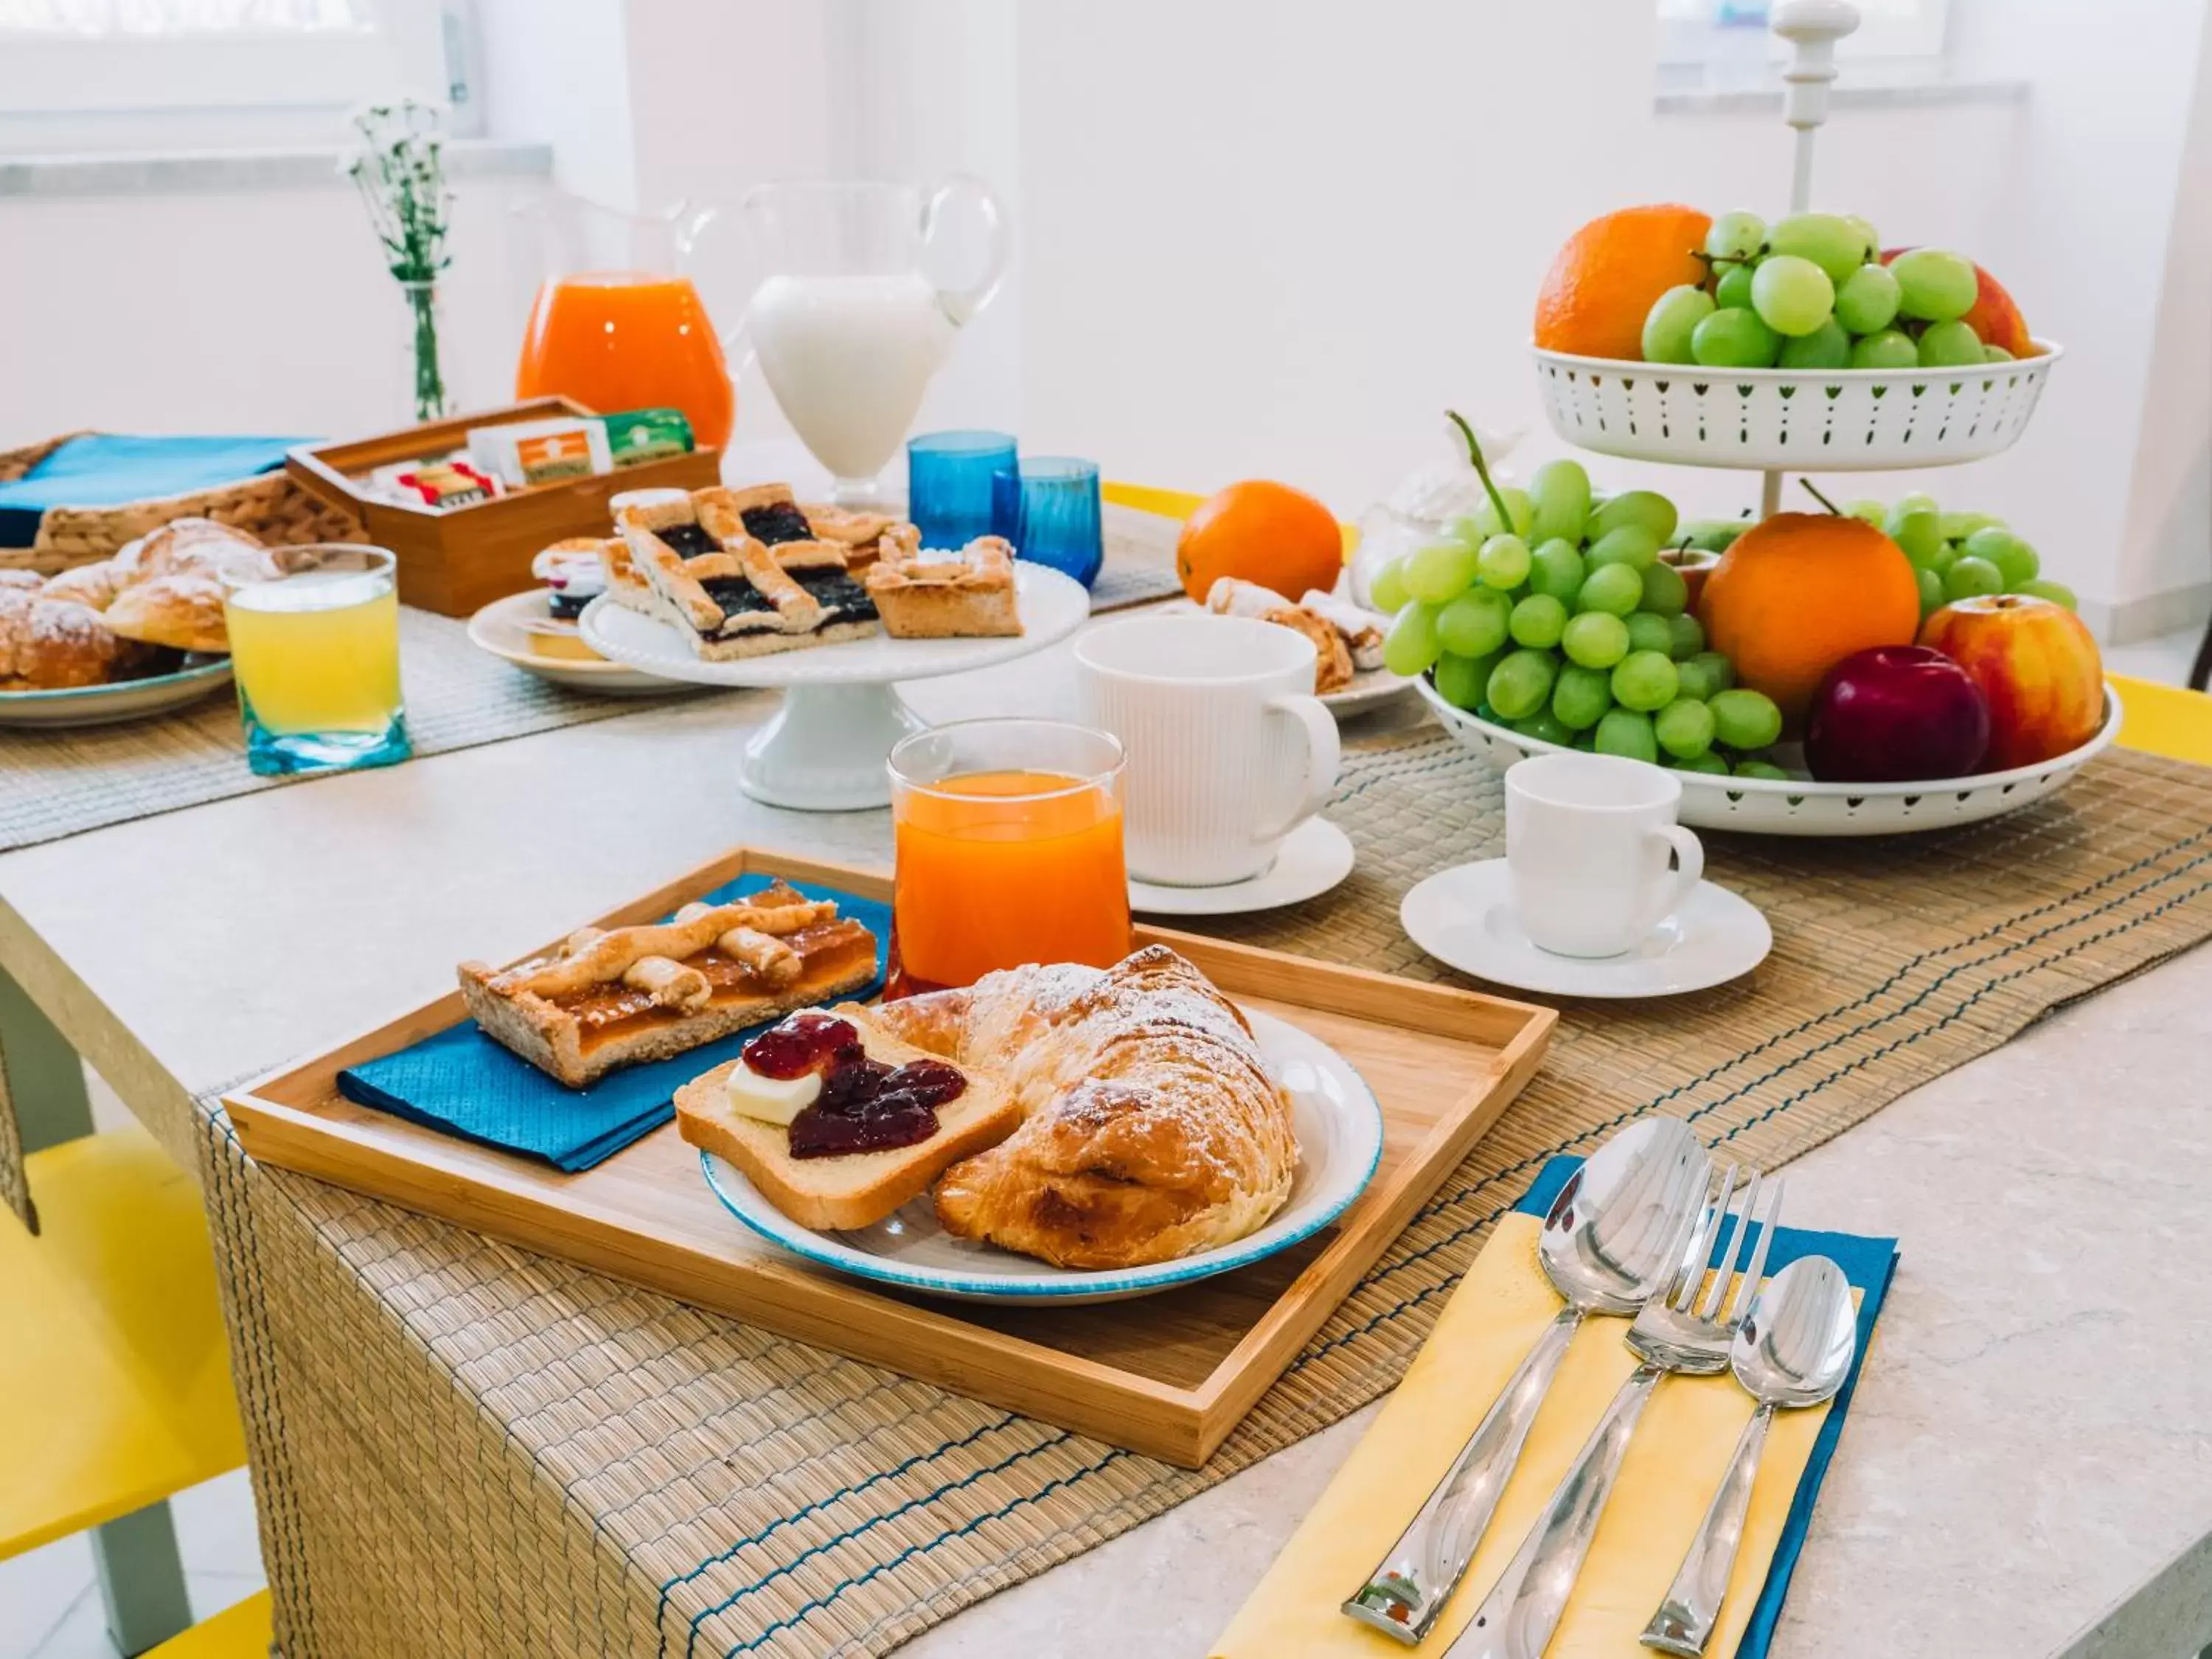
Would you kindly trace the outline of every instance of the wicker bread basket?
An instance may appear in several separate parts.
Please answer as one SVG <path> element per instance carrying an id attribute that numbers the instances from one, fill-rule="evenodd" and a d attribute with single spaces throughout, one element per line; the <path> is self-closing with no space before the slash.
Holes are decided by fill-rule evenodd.
<path id="1" fill-rule="evenodd" d="M 110 556 L 129 543 L 164 524 L 185 516 L 206 517 L 247 532 L 272 545 L 361 539 L 364 532 L 352 511 L 320 501 L 279 470 L 167 498 L 104 506 L 57 506 L 46 510 L 32 547 L 0 549 L 0 569 L 26 569 L 46 575 Z M 66 434 L 29 447 L 0 452 L 0 482 L 19 478 L 61 444 L 79 434 Z"/>

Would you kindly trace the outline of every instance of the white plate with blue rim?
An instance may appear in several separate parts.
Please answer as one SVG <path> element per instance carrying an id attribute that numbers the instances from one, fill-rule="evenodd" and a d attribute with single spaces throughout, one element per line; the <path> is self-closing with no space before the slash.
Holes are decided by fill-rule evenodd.
<path id="1" fill-rule="evenodd" d="M 233 675 L 228 656 L 193 654 L 184 657 L 182 666 L 168 673 L 80 688 L 0 692 L 0 727 L 82 727 L 119 723 L 172 711 L 198 702 L 229 684 Z"/>
<path id="2" fill-rule="evenodd" d="M 1126 1269 L 1073 1270 L 949 1234 L 938 1221 L 930 1195 L 922 1195 L 875 1226 L 845 1232 L 801 1227 L 775 1208 L 734 1165 L 708 1152 L 701 1153 L 706 1181 L 719 1200 L 751 1231 L 812 1263 L 881 1285 L 950 1298 L 1009 1305 L 1070 1304 L 1118 1300 L 1158 1292 L 1235 1270 L 1285 1250 L 1327 1227 L 1364 1192 L 1378 1166 L 1384 1132 L 1380 1104 L 1355 1068 L 1332 1047 L 1281 1018 L 1245 1009 L 1265 1060 L 1290 1097 L 1300 1157 L 1290 1198 L 1263 1227 L 1241 1239 L 1168 1261 Z"/>

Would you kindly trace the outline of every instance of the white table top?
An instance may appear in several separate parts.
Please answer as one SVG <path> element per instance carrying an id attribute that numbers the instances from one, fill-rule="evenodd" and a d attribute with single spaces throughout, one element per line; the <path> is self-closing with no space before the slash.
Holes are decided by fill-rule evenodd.
<path id="1" fill-rule="evenodd" d="M 1899 1656 L 2194 1653 L 2212 1634 L 2211 1322 L 2172 1312 L 2160 1265 L 2212 1260 L 2212 950 L 2202 949 L 2075 1008 L 1911 1095 L 1788 1168 L 1793 1220 L 1902 1237 L 1905 1259 L 1790 1601 L 1777 1651 L 1795 1659 L 1863 1649 Z M 737 790 L 734 763 L 745 731 L 774 706 L 765 692 L 732 709 L 676 702 L 641 714 L 215 804 L 0 856 L 0 895 L 26 925 L 0 940 L 6 965 L 34 987 L 70 969 L 66 1026 L 109 1039 L 118 1091 L 160 1132 L 177 1130 L 178 1085 L 201 1091 L 331 1042 L 447 985 L 453 961 L 517 954 L 565 919 L 606 908 L 742 841 L 866 863 L 889 861 L 884 814 L 805 815 L 757 805 Z M 964 1613 L 911 1645 L 916 1659 L 1200 1654 L 1361 1433 L 1364 1413 L 1088 1554 Z M 1066 707 L 1066 646 L 1004 667 L 908 688 L 925 716 Z M 2069 1648 L 2077 1634 L 2133 1595 L 2124 1635 Z M 2178 1554 L 2195 1551 L 2149 1595 L 2135 1595 Z"/>

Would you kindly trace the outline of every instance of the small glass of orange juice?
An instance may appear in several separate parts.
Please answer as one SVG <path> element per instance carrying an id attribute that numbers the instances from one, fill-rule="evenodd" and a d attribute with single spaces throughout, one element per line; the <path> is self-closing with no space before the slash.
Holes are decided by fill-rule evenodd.
<path id="1" fill-rule="evenodd" d="M 1103 968 L 1121 960 L 1131 947 L 1131 921 L 1123 848 L 1123 752 L 1118 741 L 1106 733 L 1052 720 L 991 718 L 951 724 L 910 735 L 894 748 L 890 757 L 896 861 L 890 996 L 970 984 L 988 972 L 1031 963 L 1075 962 Z"/>
<path id="2" fill-rule="evenodd" d="M 283 775 L 392 763 L 410 756 L 401 695 L 394 555 L 382 549 L 347 544 L 271 549 L 279 575 L 226 580 L 225 619 L 252 771 L 262 775 Z"/>

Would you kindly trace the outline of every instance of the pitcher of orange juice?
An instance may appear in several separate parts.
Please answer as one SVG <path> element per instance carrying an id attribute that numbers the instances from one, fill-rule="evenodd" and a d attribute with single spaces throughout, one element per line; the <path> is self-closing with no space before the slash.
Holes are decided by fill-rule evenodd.
<path id="1" fill-rule="evenodd" d="M 518 399 L 562 394 L 602 413 L 653 407 L 676 407 L 685 415 L 701 448 L 726 445 L 735 417 L 735 397 L 725 344 L 735 350 L 736 329 L 719 334 L 693 280 L 692 266 L 719 210 L 679 204 L 659 213 L 629 213 L 568 196 L 553 196 L 515 210 L 543 276 L 528 319 L 515 380 Z"/>

